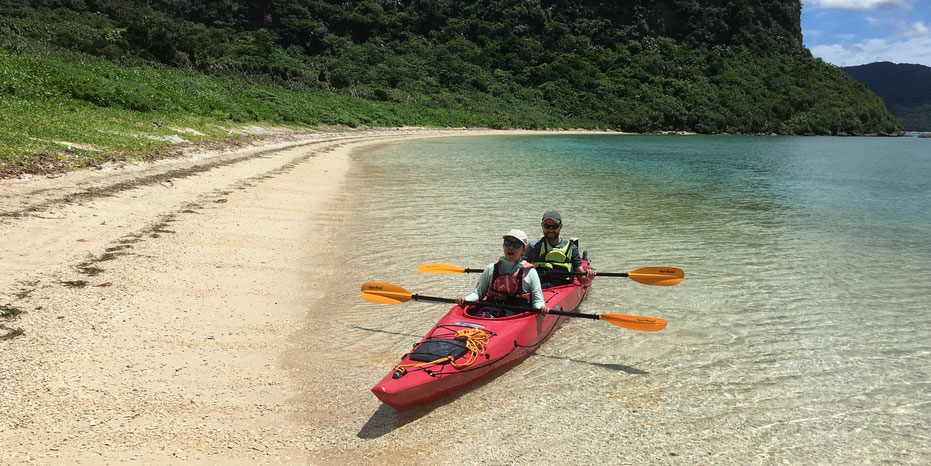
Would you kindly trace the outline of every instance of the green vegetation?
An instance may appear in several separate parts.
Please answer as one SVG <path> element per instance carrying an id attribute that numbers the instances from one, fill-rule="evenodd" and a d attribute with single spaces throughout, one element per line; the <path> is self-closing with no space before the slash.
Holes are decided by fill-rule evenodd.
<path id="1" fill-rule="evenodd" d="M 538 108 L 519 102 L 511 102 L 508 113 L 495 112 L 501 102 L 491 99 L 468 101 L 442 101 L 437 98 L 407 103 L 376 101 L 330 91 L 289 89 L 233 76 L 207 76 L 164 67 L 137 66 L 129 67 L 91 58 L 69 61 L 56 57 L 32 55 L 12 55 L 0 50 L 0 116 L 0 175 L 61 170 L 94 166 L 107 161 L 157 156 L 179 136 L 188 141 L 207 141 L 247 137 L 238 129 L 248 123 L 263 122 L 299 130 L 321 125 L 394 127 L 403 125 L 487 127 L 491 128 L 583 125 L 568 118 L 549 116 Z"/>
<path id="2" fill-rule="evenodd" d="M 889 104 L 889 109 L 906 130 L 915 131 L 931 132 L 931 104 L 912 105 L 902 104 Z"/>
<path id="3" fill-rule="evenodd" d="M 675 0 L 610 2 L 534 0 L 367 0 L 356 2 L 309 0 L 246 1 L 242 0 L 6 0 L 0 7 L 0 157 L 6 173 L 22 170 L 39 157 L 65 165 L 93 164 L 102 159 L 137 157 L 169 144 L 163 138 L 178 133 L 169 128 L 193 128 L 204 134 L 184 139 L 224 138 L 236 126 L 255 122 L 302 127 L 321 125 L 376 126 L 582 127 L 642 132 L 693 131 L 702 133 L 887 134 L 902 130 L 879 99 L 840 70 L 813 58 L 800 44 L 799 1 L 713 1 Z M 106 149 L 95 152 L 75 145 Z"/>

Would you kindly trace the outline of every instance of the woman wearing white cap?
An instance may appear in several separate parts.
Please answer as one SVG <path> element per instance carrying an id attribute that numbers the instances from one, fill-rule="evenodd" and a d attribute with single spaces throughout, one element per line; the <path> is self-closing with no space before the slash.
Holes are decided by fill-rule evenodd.
<path id="1" fill-rule="evenodd" d="M 522 259 L 528 243 L 528 237 L 522 230 L 513 229 L 503 236 L 503 256 L 485 268 L 474 291 L 466 296 L 456 297 L 456 302 L 461 306 L 467 301 L 476 301 L 483 298 L 487 301 L 505 304 L 529 304 L 538 311 L 544 314 L 548 313 L 550 308 L 546 306 L 543 297 L 539 276 L 531 264 Z M 482 317 L 501 317 L 515 313 L 500 309 L 490 308 L 484 308 L 478 312 L 482 312 Z"/>

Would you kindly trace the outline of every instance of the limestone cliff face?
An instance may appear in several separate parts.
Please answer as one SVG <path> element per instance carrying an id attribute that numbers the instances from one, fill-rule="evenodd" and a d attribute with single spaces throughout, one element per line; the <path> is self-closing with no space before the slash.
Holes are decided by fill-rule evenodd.
<path id="1" fill-rule="evenodd" d="M 797 47 L 802 47 L 803 39 L 800 21 L 801 11 L 801 1 L 786 2 L 788 18 L 791 22 L 789 23 L 790 27 L 790 31 Z"/>

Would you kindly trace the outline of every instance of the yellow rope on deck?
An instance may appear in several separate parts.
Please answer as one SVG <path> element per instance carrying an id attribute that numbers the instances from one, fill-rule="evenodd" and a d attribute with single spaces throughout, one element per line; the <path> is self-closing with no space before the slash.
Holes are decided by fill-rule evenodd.
<path id="1" fill-rule="evenodd" d="M 448 361 L 451 365 L 457 369 L 470 366 L 476 361 L 479 356 L 484 354 L 489 337 L 483 330 L 475 328 L 465 328 L 457 331 L 454 337 L 455 340 L 464 341 L 469 354 L 467 361 L 459 363 L 454 362 L 453 356 L 448 356 L 429 362 L 410 364 L 403 364 L 396 366 L 395 370 L 405 374 L 409 368 L 414 368 L 443 363 Z"/>

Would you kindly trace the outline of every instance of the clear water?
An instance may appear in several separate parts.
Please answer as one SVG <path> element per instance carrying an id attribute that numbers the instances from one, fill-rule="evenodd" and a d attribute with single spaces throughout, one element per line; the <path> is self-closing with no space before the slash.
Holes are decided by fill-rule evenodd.
<path id="1" fill-rule="evenodd" d="M 563 236 L 577 237 L 600 271 L 622 272 L 653 265 L 683 267 L 687 277 L 678 287 L 651 287 L 620 278 L 598 278 L 581 311 L 664 317 L 670 325 L 659 333 L 635 332 L 588 320 L 570 320 L 538 353 L 505 375 L 449 401 L 411 415 L 379 408 L 358 435 L 398 446 L 431 444 L 443 446 L 431 454 L 439 462 L 469 454 L 470 459 L 583 463 L 872 463 L 879 462 L 924 463 L 931 452 L 931 141 L 914 138 L 837 138 L 599 135 L 444 137 L 392 144 L 355 154 L 342 257 L 350 270 L 339 295 L 350 303 L 340 321 L 352 331 L 353 346 L 374 352 L 373 363 L 358 367 L 354 379 L 369 387 L 390 370 L 390 364 L 436 322 L 448 307 L 415 302 L 388 308 L 361 302 L 357 290 L 362 281 L 390 281 L 417 293 L 449 297 L 466 294 L 475 285 L 476 275 L 418 275 L 417 265 L 436 262 L 479 268 L 499 257 L 502 232 L 518 227 L 539 238 L 541 213 L 554 208 L 564 214 Z"/>

